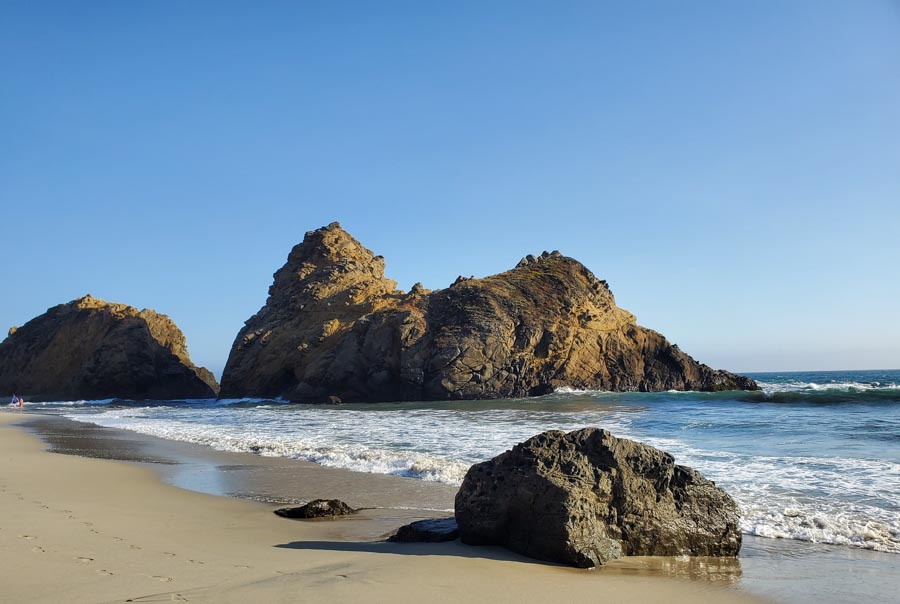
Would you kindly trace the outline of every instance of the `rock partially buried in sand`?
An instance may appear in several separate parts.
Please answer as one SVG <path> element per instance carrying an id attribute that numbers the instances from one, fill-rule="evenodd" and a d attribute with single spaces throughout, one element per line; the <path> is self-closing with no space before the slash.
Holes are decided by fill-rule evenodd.
<path id="1" fill-rule="evenodd" d="M 274 511 L 275 514 L 282 517 L 294 519 L 306 519 L 323 518 L 348 515 L 356 513 L 356 510 L 341 500 L 333 499 L 317 499 L 298 507 L 278 509 Z"/>
<path id="2" fill-rule="evenodd" d="M 395 542 L 425 542 L 430 543 L 452 541 L 459 537 L 458 525 L 455 518 L 447 518 L 429 519 L 417 521 L 401 527 L 389 540 Z"/>
<path id="3" fill-rule="evenodd" d="M 585 568 L 593 567 L 623 555 L 660 555 L 737 556 L 741 545 L 738 505 L 724 491 L 692 469 L 675 464 L 672 455 L 636 441 L 617 438 L 604 429 L 588 428 L 572 432 L 550 431 L 536 436 L 493 459 L 470 467 L 456 498 L 455 512 L 462 542 L 475 545 L 497 544 L 530 557 Z"/>

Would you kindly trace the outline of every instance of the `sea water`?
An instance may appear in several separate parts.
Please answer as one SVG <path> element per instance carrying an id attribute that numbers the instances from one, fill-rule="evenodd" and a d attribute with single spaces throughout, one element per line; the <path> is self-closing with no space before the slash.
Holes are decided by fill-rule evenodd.
<path id="1" fill-rule="evenodd" d="M 696 468 L 731 494 L 741 506 L 743 532 L 767 538 L 782 538 L 900 553 L 900 370 L 752 374 L 763 390 L 756 392 L 699 393 L 695 392 L 615 393 L 561 389 L 551 395 L 530 399 L 456 402 L 357 404 L 314 406 L 259 399 L 159 401 L 74 401 L 28 404 L 33 411 L 58 413 L 68 418 L 170 439 L 207 445 L 216 449 L 295 458 L 356 471 L 392 474 L 459 485 L 470 465 L 490 458 L 533 435 L 549 429 L 570 430 L 588 426 L 603 427 L 618 436 L 639 440 L 673 453 L 676 462 Z"/>

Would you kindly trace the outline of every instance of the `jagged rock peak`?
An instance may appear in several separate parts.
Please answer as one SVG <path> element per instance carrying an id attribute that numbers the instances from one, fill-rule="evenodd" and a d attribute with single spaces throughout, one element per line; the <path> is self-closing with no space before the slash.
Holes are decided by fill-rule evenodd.
<path id="1" fill-rule="evenodd" d="M 421 282 L 416 282 L 412 287 L 410 291 L 410 295 L 416 296 L 423 295 L 427 295 L 433 292 L 432 290 L 426 289 Z"/>
<path id="2" fill-rule="evenodd" d="M 535 256 L 530 254 L 521 259 L 517 264 L 515 268 L 520 268 L 540 261 L 552 257 L 557 257 L 562 255 L 557 249 L 551 252 L 547 252 L 545 249 L 539 256 Z"/>
<path id="3" fill-rule="evenodd" d="M 270 288 L 267 306 L 286 306 L 309 310 L 316 307 L 337 305 L 342 306 L 365 304 L 384 295 L 396 293 L 396 282 L 384 276 L 385 262 L 383 256 L 376 256 L 345 231 L 337 221 L 326 226 L 306 233 L 303 241 L 292 249 L 284 266 L 275 273 L 273 284 Z"/>
<path id="4" fill-rule="evenodd" d="M 89 295 L 54 307 L 11 333 L 0 345 L 0 394 L 17 392 L 36 400 L 64 400 L 118 398 L 143 399 L 208 398 L 216 396 L 219 387 L 211 372 L 191 363 L 184 335 L 171 319 L 150 309 L 141 310 L 125 304 L 106 302 Z"/>

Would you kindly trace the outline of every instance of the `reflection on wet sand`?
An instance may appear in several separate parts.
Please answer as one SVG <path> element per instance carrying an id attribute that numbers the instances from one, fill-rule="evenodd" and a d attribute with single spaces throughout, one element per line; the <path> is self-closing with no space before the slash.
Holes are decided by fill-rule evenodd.
<path id="1" fill-rule="evenodd" d="M 664 575 L 680 579 L 709 581 L 721 585 L 736 586 L 740 583 L 742 575 L 742 568 L 739 558 L 693 557 L 686 556 L 676 557 L 662 557 L 634 556 L 611 561 L 601 567 L 602 571 L 617 574 L 655 576 Z"/>

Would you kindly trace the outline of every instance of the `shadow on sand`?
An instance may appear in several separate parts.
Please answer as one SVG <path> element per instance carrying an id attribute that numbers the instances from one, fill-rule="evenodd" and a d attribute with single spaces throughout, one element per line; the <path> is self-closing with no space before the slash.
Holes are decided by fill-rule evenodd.
<path id="1" fill-rule="evenodd" d="M 532 565 L 536 564 L 568 568 L 557 564 L 538 560 L 520 555 L 498 546 L 469 546 L 457 541 L 438 543 L 396 543 L 383 541 L 377 542 L 304 541 L 298 541 L 275 545 L 275 547 L 289 549 L 338 552 L 358 552 L 416 556 L 447 556 L 515 562 Z"/>
<path id="2" fill-rule="evenodd" d="M 503 561 L 532 565 L 553 566 L 577 572 L 591 572 L 523 556 L 498 546 L 469 546 L 457 541 L 438 543 L 347 542 L 331 541 L 298 541 L 276 545 L 280 548 L 340 552 L 359 552 L 415 556 L 446 556 Z M 683 557 L 659 557 L 633 556 L 611 561 L 596 570 L 606 573 L 640 576 L 665 576 L 686 580 L 701 580 L 723 585 L 738 585 L 743 574 L 739 558 Z"/>

